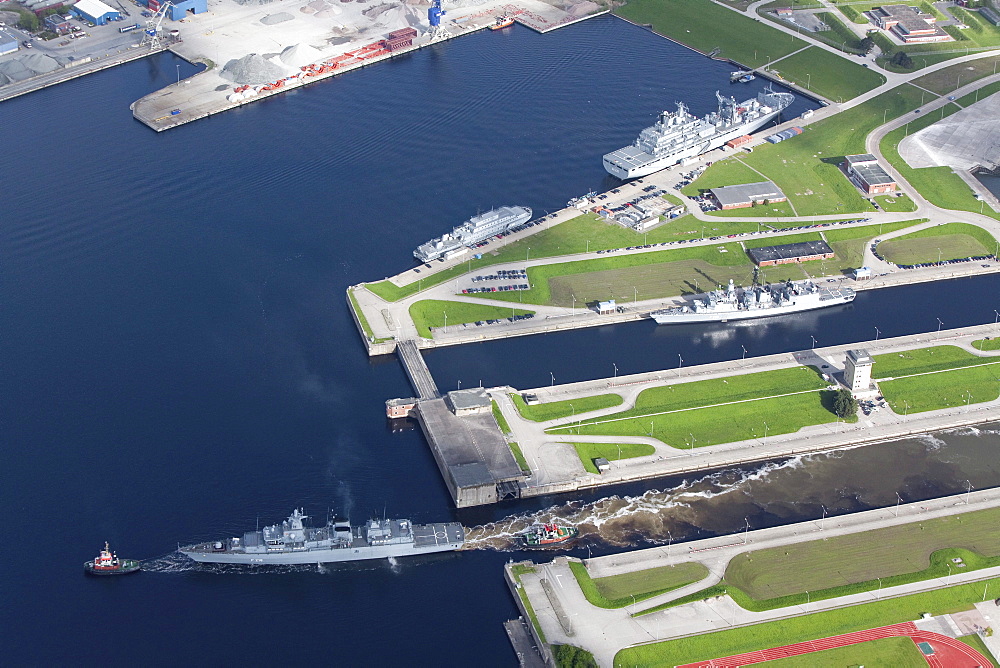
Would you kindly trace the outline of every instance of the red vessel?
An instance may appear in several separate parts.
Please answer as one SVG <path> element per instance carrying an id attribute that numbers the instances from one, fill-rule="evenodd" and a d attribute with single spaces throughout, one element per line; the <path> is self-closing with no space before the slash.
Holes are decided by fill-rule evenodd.
<path id="1" fill-rule="evenodd" d="M 104 548 L 95 559 L 84 563 L 85 573 L 92 575 L 120 575 L 133 573 L 139 571 L 141 567 L 140 561 L 134 560 L 120 560 L 117 555 L 111 552 L 107 541 Z"/>

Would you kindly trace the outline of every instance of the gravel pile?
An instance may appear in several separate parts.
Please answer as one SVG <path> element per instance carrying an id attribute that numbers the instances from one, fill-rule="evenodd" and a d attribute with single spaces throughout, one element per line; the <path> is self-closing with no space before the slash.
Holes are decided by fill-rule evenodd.
<path id="1" fill-rule="evenodd" d="M 284 77 L 287 73 L 286 69 L 276 62 L 273 57 L 267 58 L 259 54 L 249 54 L 239 59 L 230 60 L 219 73 L 221 77 L 239 84 L 255 85 L 268 83 Z"/>
<path id="2" fill-rule="evenodd" d="M 298 44 L 288 47 L 283 50 L 280 55 L 280 61 L 286 66 L 297 69 L 305 65 L 316 62 L 322 59 L 322 55 L 320 51 L 307 44 Z"/>
<path id="3" fill-rule="evenodd" d="M 273 25 L 288 21 L 293 20 L 294 16 L 286 12 L 281 12 L 276 14 L 264 16 L 261 20 L 262 25 Z"/>

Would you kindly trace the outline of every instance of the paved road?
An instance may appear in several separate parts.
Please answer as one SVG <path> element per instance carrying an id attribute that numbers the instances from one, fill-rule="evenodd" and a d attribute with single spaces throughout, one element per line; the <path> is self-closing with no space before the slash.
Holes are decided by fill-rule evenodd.
<path id="1" fill-rule="evenodd" d="M 720 580 L 730 560 L 748 550 L 757 550 L 866 531 L 1000 506 L 1000 490 L 992 489 L 927 501 L 761 530 L 595 558 L 585 562 L 594 578 L 689 562 L 700 562 L 708 568 L 710 576 L 705 580 L 625 608 L 611 610 L 594 607 L 585 598 L 569 568 L 565 556 L 538 566 L 536 573 L 522 575 L 521 580 L 548 641 L 552 643 L 570 643 L 592 651 L 601 666 L 611 666 L 616 653 L 628 646 L 769 621 L 1000 576 L 1000 567 L 964 573 L 955 572 L 950 577 L 903 585 L 759 613 L 743 610 L 728 596 L 632 618 L 630 614 L 702 589 Z M 540 585 L 543 578 L 552 584 L 548 595 Z M 552 599 L 563 612 L 563 624 L 559 620 Z M 999 591 L 985 592 L 984 599 L 997 596 Z"/>

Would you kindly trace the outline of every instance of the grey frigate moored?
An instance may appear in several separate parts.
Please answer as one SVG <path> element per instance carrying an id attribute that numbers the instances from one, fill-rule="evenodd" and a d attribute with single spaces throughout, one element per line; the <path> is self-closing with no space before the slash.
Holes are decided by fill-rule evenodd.
<path id="1" fill-rule="evenodd" d="M 179 548 L 181 552 L 197 562 L 257 565 L 311 564 L 411 556 L 439 552 L 458 550 L 465 544 L 464 528 L 457 522 L 416 525 L 405 519 L 373 519 L 360 526 L 352 527 L 347 519 L 332 519 L 323 527 L 314 528 L 305 526 L 304 521 L 308 517 L 296 508 L 288 519 L 280 523 L 245 533 L 241 536 Z"/>

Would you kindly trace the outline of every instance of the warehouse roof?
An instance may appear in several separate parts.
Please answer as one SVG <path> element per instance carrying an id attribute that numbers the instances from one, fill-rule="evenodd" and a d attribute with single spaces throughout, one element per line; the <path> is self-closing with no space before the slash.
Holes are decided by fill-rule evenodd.
<path id="1" fill-rule="evenodd" d="M 745 203 L 767 199 L 785 199 L 785 195 L 772 181 L 764 181 L 755 183 L 735 185 L 709 189 L 711 193 L 719 202 L 723 206 Z"/>
<path id="2" fill-rule="evenodd" d="M 845 159 L 851 169 L 868 185 L 877 185 L 895 183 L 894 178 L 889 175 L 878 163 L 876 157 L 870 154 L 861 154 L 845 156 Z"/>
<path id="3" fill-rule="evenodd" d="M 100 0 L 80 0 L 73 5 L 73 9 L 77 10 L 91 17 L 99 17 L 109 13 L 120 13 Z"/>
<path id="4" fill-rule="evenodd" d="M 783 259 L 790 259 L 820 255 L 833 254 L 833 250 L 824 240 L 812 241 L 749 249 L 747 251 L 753 261 L 758 264 L 764 261 L 773 261 Z"/>

